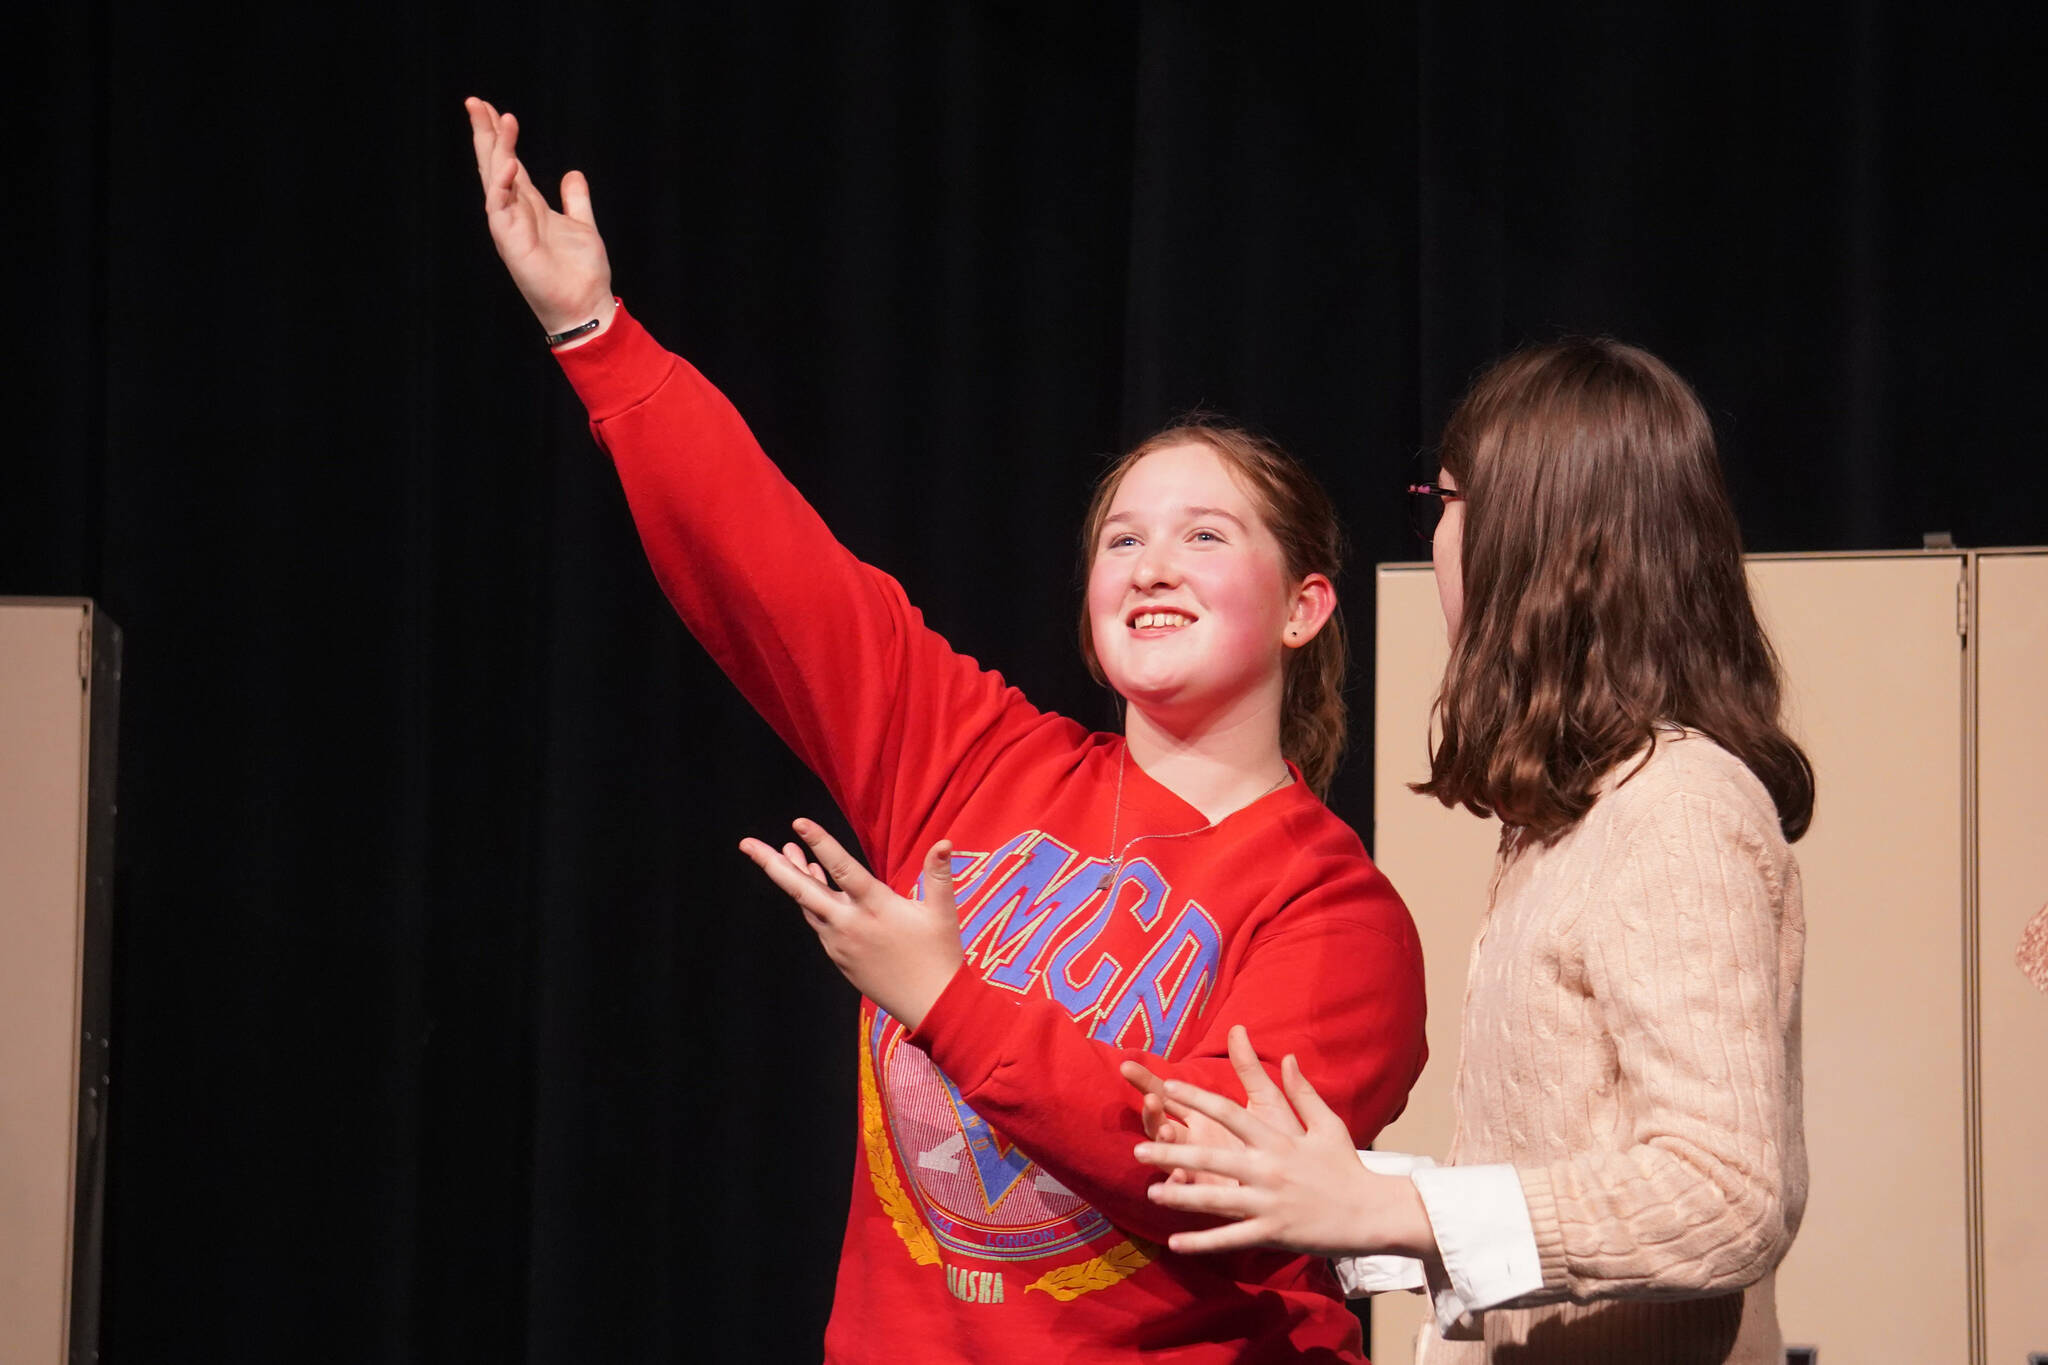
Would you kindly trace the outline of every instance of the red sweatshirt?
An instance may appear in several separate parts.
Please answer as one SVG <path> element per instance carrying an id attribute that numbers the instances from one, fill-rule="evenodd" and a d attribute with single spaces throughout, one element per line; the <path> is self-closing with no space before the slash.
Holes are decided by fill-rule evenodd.
<path id="1" fill-rule="evenodd" d="M 769 461 L 724 396 L 622 312 L 608 332 L 560 359 L 618 469 L 653 570 L 684 621 L 757 709 L 829 787 L 880 877 L 911 895 L 930 844 L 952 839 L 965 963 L 914 1034 L 863 1000 L 856 1173 L 825 1357 L 834 1362 L 1079 1362 L 1130 1357 L 1163 1362 L 1359 1361 L 1359 1334 L 1323 1259 L 1268 1252 L 1179 1257 L 1159 1243 L 1201 1220 L 1152 1205 L 1144 1193 L 1156 1174 L 1131 1158 L 1142 1135 L 1135 1094 L 1116 1072 L 1125 1057 L 1224 1093 L 1241 1093 L 1225 1054 L 1226 1029 L 1241 1022 L 1268 1058 L 1292 1052 L 1362 1146 L 1398 1113 L 1425 1060 L 1420 943 L 1403 904 L 1352 833 L 1298 779 L 1214 825 L 1127 759 L 1123 741 L 1043 711 L 928 629 L 894 580 L 852 557 Z"/>

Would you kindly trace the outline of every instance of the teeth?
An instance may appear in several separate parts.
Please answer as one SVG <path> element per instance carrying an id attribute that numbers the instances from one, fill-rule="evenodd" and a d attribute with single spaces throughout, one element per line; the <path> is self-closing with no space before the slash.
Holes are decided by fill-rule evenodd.
<path id="1" fill-rule="evenodd" d="M 1133 627 L 1137 629 L 1178 627 L 1186 624 L 1192 619 L 1178 612 L 1162 611 L 1140 613 L 1133 619 Z"/>

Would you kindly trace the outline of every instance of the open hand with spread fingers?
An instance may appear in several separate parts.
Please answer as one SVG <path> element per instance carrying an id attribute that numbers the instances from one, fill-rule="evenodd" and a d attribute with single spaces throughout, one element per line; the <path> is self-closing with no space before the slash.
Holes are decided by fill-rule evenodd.
<path id="1" fill-rule="evenodd" d="M 907 1028 L 915 1030 L 963 962 L 951 875 L 951 844 L 943 840 L 933 846 L 924 862 L 922 901 L 901 896 L 875 877 L 817 823 L 800 818 L 792 824 L 804 847 L 791 843 L 780 854 L 760 839 L 744 839 L 739 846 L 799 906 L 831 959 L 851 984 Z"/>
<path id="2" fill-rule="evenodd" d="M 561 212 L 555 211 L 532 182 L 516 152 L 519 128 L 514 116 L 472 96 L 465 101 L 490 230 L 497 252 L 546 333 L 559 334 L 594 320 L 600 324 L 589 336 L 608 328 L 614 309 L 608 258 L 594 219 L 588 183 L 580 171 L 570 170 L 560 183 Z"/>
<path id="3" fill-rule="evenodd" d="M 1404 1177 L 1377 1175 L 1360 1165 L 1349 1131 L 1303 1076 L 1292 1054 L 1282 1060 L 1282 1090 L 1288 1118 L 1271 1121 L 1224 1097 L 1180 1080 L 1161 1082 L 1162 1103 L 1202 1116 L 1229 1132 L 1230 1146 L 1148 1141 L 1133 1150 L 1138 1161 L 1163 1169 L 1188 1171 L 1191 1180 L 1157 1182 L 1148 1188 L 1149 1197 L 1162 1205 L 1234 1220 L 1217 1228 L 1173 1234 L 1168 1243 L 1174 1252 L 1195 1253 L 1269 1246 L 1322 1255 L 1395 1254 L 1432 1257 L 1436 1252 L 1433 1232 L 1415 1185 Z M 1227 1177 L 1223 1183 L 1205 1182 L 1203 1175 Z"/>
<path id="4" fill-rule="evenodd" d="M 1224 1125 L 1206 1115 L 1166 1098 L 1165 1080 L 1134 1060 L 1121 1063 L 1120 1074 L 1142 1094 L 1141 1121 L 1148 1140 L 1158 1144 L 1180 1144 L 1214 1149 L 1241 1150 L 1244 1144 Z M 1246 1111 L 1278 1130 L 1298 1135 L 1303 1131 L 1289 1102 L 1267 1072 L 1241 1024 L 1229 1029 L 1226 1046 L 1233 1068 L 1246 1094 Z M 1194 1172 L 1175 1166 L 1167 1178 L 1174 1183 L 1236 1184 L 1234 1179 L 1210 1172 Z"/>

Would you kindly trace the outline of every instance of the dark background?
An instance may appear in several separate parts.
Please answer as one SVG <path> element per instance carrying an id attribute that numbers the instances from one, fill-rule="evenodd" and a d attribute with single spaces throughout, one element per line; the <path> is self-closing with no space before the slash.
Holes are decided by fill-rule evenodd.
<path id="1" fill-rule="evenodd" d="M 0 593 L 91 594 L 124 626 L 107 1359 L 115 1362 L 815 1360 L 852 1169 L 853 999 L 796 915 L 730 849 L 824 799 L 687 640 L 644 569 L 618 489 L 488 245 L 460 99 L 475 91 L 520 114 L 536 180 L 587 170 L 621 290 L 656 333 L 719 381 L 848 543 L 899 576 L 939 629 L 1046 705 L 1108 720 L 1073 648 L 1074 529 L 1100 458 L 1195 403 L 1260 424 L 1313 462 L 1347 513 L 1357 546 L 1347 605 L 1362 679 L 1371 670 L 1371 563 L 1419 557 L 1398 491 L 1474 367 L 1518 342 L 1581 329 L 1649 345 L 1695 382 L 1713 411 L 1751 549 L 1913 547 L 1931 529 L 1970 545 L 2048 543 L 2048 486 L 2039 437 L 2042 265 L 2021 67 L 2031 34 L 1969 5 L 1693 3 L 1534 7 L 1476 1 L 1374 6 L 1345 26 L 1290 5 L 459 5 L 116 7 L 102 0 L 15 21 L 8 193 L 10 331 L 23 347 L 0 511 Z M 1369 830 L 1370 689 L 1357 687 L 1359 736 L 1333 804 Z"/>

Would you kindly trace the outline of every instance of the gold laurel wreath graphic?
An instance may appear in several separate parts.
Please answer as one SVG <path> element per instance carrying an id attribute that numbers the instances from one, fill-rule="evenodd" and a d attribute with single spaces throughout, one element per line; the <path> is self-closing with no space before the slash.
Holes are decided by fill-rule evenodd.
<path id="1" fill-rule="evenodd" d="M 891 1153 L 869 1045 L 863 1028 L 859 1041 L 859 1085 L 862 1137 L 871 1180 L 884 1211 L 916 1264 L 934 1264 L 940 1260 L 936 1244 L 899 1180 Z"/>
<path id="2" fill-rule="evenodd" d="M 1061 1302 L 1069 1301 L 1083 1294 L 1110 1287 L 1131 1276 L 1155 1259 L 1161 1249 L 1157 1246 L 1133 1237 L 1084 1262 L 1079 1262 L 1050 1271 L 1026 1288 L 1026 1292 L 1039 1289 Z"/>
<path id="3" fill-rule="evenodd" d="M 872 1183 L 883 1209 L 916 1264 L 934 1264 L 941 1260 L 936 1244 L 899 1179 L 890 1148 L 871 1052 L 863 1030 L 859 1050 L 859 1087 L 862 1138 Z M 1158 1258 L 1160 1246 L 1132 1237 L 1088 1260 L 1053 1269 L 1025 1289 L 1043 1291 L 1059 1301 L 1068 1302 L 1082 1295 L 1118 1284 Z"/>

